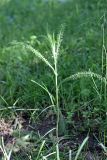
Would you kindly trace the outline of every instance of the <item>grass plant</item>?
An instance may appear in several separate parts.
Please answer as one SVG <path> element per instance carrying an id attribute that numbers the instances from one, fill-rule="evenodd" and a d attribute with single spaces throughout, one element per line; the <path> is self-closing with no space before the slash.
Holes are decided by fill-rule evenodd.
<path id="1" fill-rule="evenodd" d="M 107 48 L 107 31 L 106 27 L 107 23 L 107 17 L 106 13 L 107 5 L 106 1 L 89 0 L 91 1 L 79 0 L 74 1 L 68 0 L 61 2 L 58 0 L 22 0 L 24 1 L 18 0 L 1 0 L 0 3 L 0 133 L 1 137 L 0 152 L 0 157 L 4 160 L 11 160 L 9 159 L 19 160 L 23 159 L 30 160 L 85 160 L 87 154 L 95 159 L 99 159 L 106 160 L 107 151 L 106 147 L 107 143 L 107 138 L 106 134 L 107 130 Z M 6 130 L 5 123 L 8 127 L 8 122 L 12 129 L 13 132 L 11 136 L 15 139 L 15 144 L 7 146 L 7 143 L 11 138 L 7 140 L 8 135 L 2 136 L 3 129 Z M 16 153 L 15 149 L 20 150 L 20 154 Z M 2 126 L 1 120 L 4 119 L 4 126 Z M 24 125 L 20 118 L 20 117 L 25 120 Z M 60 24 L 66 24 L 65 28 Z M 99 153 L 95 149 L 99 148 Z M 49 129 L 44 132 L 45 128 Z M 62 29 L 58 29 L 60 25 Z M 47 31 L 47 36 L 44 35 Z"/>

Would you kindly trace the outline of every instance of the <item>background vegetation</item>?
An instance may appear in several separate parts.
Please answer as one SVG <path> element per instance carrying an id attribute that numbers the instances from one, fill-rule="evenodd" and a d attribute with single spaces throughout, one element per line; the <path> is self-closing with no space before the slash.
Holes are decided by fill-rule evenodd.
<path id="1" fill-rule="evenodd" d="M 98 155 L 99 150 L 105 146 L 107 142 L 107 137 L 106 133 L 107 127 L 107 103 L 106 88 L 107 66 L 107 54 L 106 50 L 107 34 L 107 29 L 106 13 L 107 5 L 106 0 L 92 0 L 88 1 L 84 0 L 69 0 L 62 2 L 55 0 L 44 1 L 42 0 L 1 0 L 0 3 L 0 111 L 0 118 L 11 121 L 17 119 L 17 117 L 23 117 L 25 121 L 24 127 L 29 125 L 33 128 L 37 128 L 37 124 L 41 130 L 41 134 L 36 131 L 36 136 L 32 130 L 26 129 L 25 135 L 33 134 L 33 140 L 35 144 L 31 149 L 30 153 L 26 154 L 28 148 L 27 144 L 23 142 L 25 150 L 20 156 L 15 153 L 13 155 L 14 159 L 23 159 L 22 157 L 26 155 L 26 159 L 44 159 L 43 155 L 47 155 L 57 150 L 57 157 L 53 156 L 51 160 L 58 159 L 58 147 L 55 148 L 55 141 L 52 141 L 53 137 L 55 138 L 55 133 L 49 134 L 49 138 L 40 136 L 55 127 L 56 121 L 56 116 L 54 111 L 48 94 L 39 86 L 31 81 L 32 80 L 40 84 L 45 85 L 49 92 L 55 95 L 55 90 L 54 75 L 44 62 L 30 50 L 25 48 L 25 44 L 32 46 L 36 50 L 37 50 L 53 65 L 53 58 L 51 52 L 51 48 L 47 34 L 52 36 L 54 32 L 56 38 L 63 26 L 64 30 L 62 43 L 60 49 L 58 64 L 58 73 L 59 83 L 65 78 L 77 73 L 77 77 L 69 80 L 61 86 L 59 93 L 59 105 L 62 117 L 61 124 L 66 124 L 61 132 L 61 137 L 71 138 L 67 142 L 67 143 L 75 141 L 76 146 L 65 145 L 65 148 L 61 147 L 60 152 L 61 160 L 68 159 L 68 154 L 71 149 L 74 157 L 79 145 L 80 145 L 87 135 L 89 136 L 89 142 L 92 144 L 87 144 L 83 153 L 88 153 L 91 149 L 95 159 L 96 153 L 100 158 L 98 159 L 106 159 L 102 152 Z M 84 71 L 96 73 L 102 77 L 92 76 L 89 77 L 83 75 L 79 76 L 78 72 L 86 72 Z M 100 142 L 105 145 L 102 147 L 97 149 L 98 145 Z M 16 139 L 20 140 L 19 131 L 20 126 L 18 129 L 18 137 Z M 44 120 L 46 122 L 45 126 L 42 125 Z M 48 150 L 50 145 L 51 147 L 50 153 Z M 87 159 L 84 155 L 81 159 Z M 65 155 L 61 154 L 63 149 Z M 104 78 L 104 84 L 101 78 Z M 64 146 L 65 142 L 60 144 Z M 38 138 L 40 142 L 36 142 Z M 96 148 L 92 148 L 94 144 Z M 79 139 L 77 143 L 77 138 Z"/>

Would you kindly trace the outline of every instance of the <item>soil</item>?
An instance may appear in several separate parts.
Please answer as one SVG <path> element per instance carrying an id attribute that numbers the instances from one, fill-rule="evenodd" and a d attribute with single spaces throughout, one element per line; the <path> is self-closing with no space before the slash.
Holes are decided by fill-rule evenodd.
<path id="1" fill-rule="evenodd" d="M 31 124 L 26 116 L 20 117 L 22 116 L 17 117 L 14 121 L 12 120 L 11 120 L 7 122 L 3 119 L 0 120 L 0 137 L 1 135 L 4 139 L 5 146 L 8 146 L 8 144 L 12 143 L 12 146 L 16 141 L 13 135 L 12 135 L 14 131 L 17 127 L 17 126 L 20 127 L 21 130 L 25 131 L 25 134 L 27 131 L 31 132 L 29 131 L 36 132 L 34 133 L 41 135 L 39 136 L 44 136 L 45 134 L 54 128 L 55 128 L 56 124 L 55 121 L 55 117 L 50 115 L 51 116 L 46 117 L 39 122 L 40 123 L 35 124 Z M 96 137 L 98 137 L 98 133 L 89 133 L 85 131 L 86 132 L 77 132 L 74 136 L 71 132 L 71 135 L 67 136 L 62 135 L 64 136 L 59 137 L 59 148 L 61 152 L 67 151 L 71 150 L 76 151 L 77 149 L 86 137 L 88 133 L 89 138 L 88 143 L 88 144 L 85 148 L 86 150 L 84 154 L 86 160 L 94 160 L 94 153 L 97 153 L 97 159 L 100 160 L 100 156 L 104 155 L 102 149 L 99 144 Z M 55 137 L 55 132 L 51 132 L 52 136 Z M 47 145 L 50 147 L 52 144 L 50 141 Z M 48 135 L 45 136 L 48 138 L 50 138 L 48 133 Z M 74 130 L 74 128 L 70 128 L 70 130 Z M 79 122 L 81 123 L 80 120 Z M 69 131 L 69 128 L 68 129 Z"/>

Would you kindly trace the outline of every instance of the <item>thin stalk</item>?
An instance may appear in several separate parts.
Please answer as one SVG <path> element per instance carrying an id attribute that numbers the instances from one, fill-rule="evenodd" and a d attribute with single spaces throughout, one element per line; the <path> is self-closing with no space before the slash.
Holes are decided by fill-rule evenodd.
<path id="1" fill-rule="evenodd" d="M 104 32 L 104 26 L 103 29 L 103 50 L 105 54 L 105 68 L 106 66 L 105 71 L 106 69 L 105 77 L 107 80 L 107 53 L 105 45 L 104 34 L 105 30 Z M 107 87 L 105 82 L 105 88 L 104 97 L 106 101 L 106 87 Z"/>
<path id="2" fill-rule="evenodd" d="M 105 13 L 103 17 L 102 31 L 102 37 L 103 35 L 102 39 L 103 37 L 102 42 L 103 42 L 102 49 L 102 76 L 104 72 L 103 66 L 104 68 L 104 57 L 105 59 L 105 78 L 107 81 L 107 53 L 105 45 L 105 21 L 106 23 Z M 104 99 L 106 102 L 107 96 L 107 85 L 105 81 L 104 90 Z"/>
<path id="3" fill-rule="evenodd" d="M 56 101 L 57 115 L 57 120 L 56 131 L 56 135 L 58 141 L 58 133 L 59 131 L 58 130 L 59 126 L 58 128 L 59 124 L 59 113 L 60 115 L 59 108 L 59 98 L 58 85 L 58 76 L 57 63 L 57 59 L 55 59 L 55 73 L 56 71 L 55 78 L 55 85 L 56 91 L 55 89 L 56 93 Z"/>
<path id="4" fill-rule="evenodd" d="M 57 160 L 60 160 L 59 152 L 59 148 L 57 143 L 56 147 L 57 155 Z"/>
<path id="5" fill-rule="evenodd" d="M 102 24 L 102 37 L 103 35 L 102 44 L 103 42 L 102 47 L 102 68 L 101 66 L 102 72 L 102 77 L 104 73 L 104 46 L 103 48 L 104 44 L 104 28 Z M 101 93 L 102 95 L 103 87 L 103 83 L 101 81 Z"/>

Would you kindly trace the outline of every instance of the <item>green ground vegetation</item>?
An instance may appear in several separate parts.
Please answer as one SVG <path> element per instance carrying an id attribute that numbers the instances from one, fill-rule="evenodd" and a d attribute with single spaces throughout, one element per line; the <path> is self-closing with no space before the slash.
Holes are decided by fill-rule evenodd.
<path id="1" fill-rule="evenodd" d="M 90 141 L 92 142 L 92 147 L 94 159 L 98 156 L 103 160 L 107 154 L 106 146 L 107 142 L 107 137 L 106 133 L 107 129 L 107 53 L 106 49 L 107 41 L 107 14 L 106 16 L 107 5 L 106 0 L 68 0 L 64 2 L 60 2 L 56 0 L 42 1 L 44 0 L 1 0 L 0 3 L 0 119 L 5 119 L 10 121 L 15 120 L 20 116 L 24 115 L 27 125 L 31 125 L 31 131 L 26 129 L 23 136 L 20 125 L 18 125 L 18 130 L 16 126 L 14 132 L 15 142 L 18 147 L 11 146 L 8 152 L 2 136 L 1 137 L 1 146 L 4 157 L 5 160 L 9 160 L 9 154 L 14 159 L 20 160 L 26 157 L 25 159 L 34 160 L 71 160 L 71 154 L 74 160 L 87 160 L 85 156 L 91 149 L 89 142 Z M 48 120 L 45 125 L 49 125 L 50 121 L 52 121 L 52 125 L 45 133 L 47 136 L 42 135 L 32 129 L 36 125 L 43 127 L 42 122 Z M 58 144 L 58 141 L 62 141 L 63 138 L 67 143 L 76 141 L 76 146 L 71 147 L 67 144 L 63 147 L 65 143 Z M 94 151 L 93 147 L 94 141 L 104 150 L 105 154 L 99 153 L 96 146 Z M 76 138 L 78 137 L 80 142 L 77 143 Z M 81 141 L 80 136 L 84 136 Z M 20 154 L 16 152 L 21 150 Z M 56 128 L 56 132 L 52 131 Z M 89 140 L 91 136 L 93 140 Z M 72 139 L 67 141 L 66 139 Z M 81 150 L 84 152 L 81 154 Z M 79 144 L 81 145 L 79 149 Z M 4 147 L 6 148 L 6 153 Z"/>

